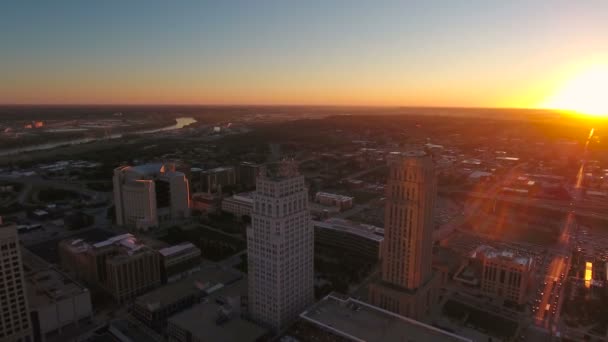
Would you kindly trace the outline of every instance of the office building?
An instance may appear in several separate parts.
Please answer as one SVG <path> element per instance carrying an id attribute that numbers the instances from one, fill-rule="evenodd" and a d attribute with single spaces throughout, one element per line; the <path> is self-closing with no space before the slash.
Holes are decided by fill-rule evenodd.
<path id="1" fill-rule="evenodd" d="M 132 234 L 123 234 L 95 243 L 90 243 L 80 239 L 72 239 L 64 240 L 59 243 L 59 250 L 62 266 L 90 285 L 105 290 L 119 303 L 130 300 L 160 285 L 161 281 L 160 272 L 160 257 L 158 252 L 138 242 Z"/>
<path id="2" fill-rule="evenodd" d="M 353 199 L 352 197 L 335 194 L 323 192 L 317 192 L 315 196 L 315 201 L 323 205 L 337 207 L 340 211 L 352 208 L 353 204 Z"/>
<path id="3" fill-rule="evenodd" d="M 123 166 L 115 169 L 113 180 L 114 200 L 117 225 L 135 228 L 140 230 L 144 230 L 164 224 L 181 220 L 190 216 L 189 191 L 189 182 L 183 173 L 175 171 L 175 165 L 162 163 L 134 166 Z"/>
<path id="4" fill-rule="evenodd" d="M 314 270 L 313 266 L 314 256 L 314 233 L 308 210 L 307 191 L 305 185 L 304 176 L 298 174 L 296 162 L 286 161 L 280 164 L 277 171 L 258 176 L 252 216 L 252 223 L 247 230 L 248 271 L 249 279 L 249 312 L 255 321 L 262 323 L 276 331 L 281 329 L 298 316 L 314 299 Z"/>
<path id="5" fill-rule="evenodd" d="M 302 322 L 307 323 L 308 327 L 303 324 L 298 326 L 306 339 L 324 341 L 356 341 L 379 342 L 400 342 L 404 341 L 421 342 L 471 342 L 471 340 L 409 318 L 404 317 L 383 309 L 352 298 L 343 298 L 330 294 L 300 315 Z"/>
<path id="6" fill-rule="evenodd" d="M 236 185 L 236 175 L 234 167 L 218 167 L 216 168 L 192 173 L 192 177 L 193 187 L 196 192 L 215 193 L 222 192 L 222 188 Z"/>
<path id="7" fill-rule="evenodd" d="M 263 172 L 265 166 L 262 164 L 258 164 L 250 162 L 241 162 L 237 167 L 238 172 L 237 173 L 237 182 L 247 188 L 254 187 L 256 184 L 256 180 L 257 176 Z"/>
<path id="8" fill-rule="evenodd" d="M 1 216 L 0 219 L 0 341 L 8 341 L 29 342 L 34 340 L 32 325 L 30 315 L 23 268 L 17 231 L 15 224 L 3 223 Z"/>
<path id="9" fill-rule="evenodd" d="M 251 214 L 253 206 L 253 192 L 246 192 L 233 195 L 222 200 L 221 208 L 223 212 L 232 213 L 235 217 L 239 218 L 243 216 L 247 216 L 251 217 Z"/>
<path id="10" fill-rule="evenodd" d="M 191 275 L 191 274 L 200 270 L 201 260 L 201 253 L 200 249 L 191 243 L 183 243 L 178 245 L 168 247 L 160 249 L 159 253 L 161 256 L 161 278 L 163 283 L 170 283 Z"/>
<path id="11" fill-rule="evenodd" d="M 389 174 L 385 192 L 386 196 L 384 238 L 382 250 L 381 280 L 370 285 L 370 299 L 372 304 L 404 316 L 419 320 L 427 319 L 436 300 L 439 277 L 432 271 L 433 221 L 433 212 L 436 193 L 436 177 L 432 159 L 423 152 L 410 152 L 406 153 L 392 153 L 389 158 Z"/>
<path id="12" fill-rule="evenodd" d="M 348 221 L 348 220 L 336 218 L 331 218 L 323 221 L 313 221 L 315 245 L 315 249 L 326 248 L 331 250 L 344 252 L 350 255 L 366 259 L 372 261 L 377 261 L 380 257 L 380 247 L 384 238 L 384 229 L 370 225 Z"/>
<path id="13" fill-rule="evenodd" d="M 517 256 L 512 252 L 504 250 L 500 251 L 496 250 L 486 250 L 480 257 L 483 264 L 483 269 L 481 279 L 481 290 L 485 295 L 500 297 L 518 304 L 524 304 L 526 301 L 526 294 L 528 291 L 532 274 L 533 259 L 529 257 Z"/>

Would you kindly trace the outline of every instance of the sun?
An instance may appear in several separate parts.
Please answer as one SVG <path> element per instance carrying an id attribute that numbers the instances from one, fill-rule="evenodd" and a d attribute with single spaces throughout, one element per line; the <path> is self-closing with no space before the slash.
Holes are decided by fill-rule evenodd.
<path id="1" fill-rule="evenodd" d="M 545 103 L 543 107 L 555 109 L 572 111 L 587 115 L 598 116 L 608 116 L 608 64 L 604 65 L 597 65 L 584 70 L 570 80 L 552 96 Z"/>

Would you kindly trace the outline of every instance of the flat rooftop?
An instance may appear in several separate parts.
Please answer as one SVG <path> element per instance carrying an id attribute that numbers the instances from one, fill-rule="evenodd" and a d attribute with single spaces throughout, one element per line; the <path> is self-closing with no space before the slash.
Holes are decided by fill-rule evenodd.
<path id="1" fill-rule="evenodd" d="M 267 330 L 249 321 L 240 318 L 240 297 L 247 295 L 247 279 L 241 279 L 240 281 L 215 292 L 209 296 L 207 301 L 175 315 L 169 318 L 169 322 L 191 333 L 194 339 L 207 340 L 219 342 L 248 341 L 255 341 L 267 334 Z M 223 314 L 230 318 L 218 324 L 218 319 Z M 222 304 L 217 302 L 221 299 Z"/>
<path id="2" fill-rule="evenodd" d="M 368 342 L 397 342 L 410 341 L 423 342 L 466 341 L 471 342 L 471 340 L 439 329 L 434 327 L 387 311 L 352 298 L 342 299 L 329 295 L 300 315 L 301 318 L 339 336 L 345 337 L 355 341 Z"/>
<path id="3" fill-rule="evenodd" d="M 75 282 L 64 274 L 52 268 L 50 269 L 30 272 L 25 275 L 28 298 L 29 304 L 31 308 L 42 307 L 60 301 L 66 298 L 74 297 L 88 290 Z"/>
<path id="4" fill-rule="evenodd" d="M 330 218 L 323 221 L 313 221 L 313 226 L 324 229 L 330 229 L 360 236 L 364 238 L 380 242 L 384 239 L 384 229 L 372 225 L 360 223 L 338 218 Z"/>
<path id="5" fill-rule="evenodd" d="M 174 255 L 184 251 L 195 249 L 199 249 L 196 246 L 191 243 L 187 242 L 159 249 L 158 252 L 165 257 Z"/>
<path id="6" fill-rule="evenodd" d="M 216 291 L 237 281 L 243 277 L 235 271 L 223 269 L 213 266 L 204 269 L 174 283 L 168 284 L 158 288 L 141 296 L 136 299 L 136 304 L 146 308 L 150 311 L 154 311 L 171 304 L 184 297 L 204 291 L 210 293 Z"/>
<path id="7" fill-rule="evenodd" d="M 52 267 L 44 260 L 38 257 L 33 253 L 23 248 L 21 250 L 27 294 L 30 307 L 35 308 L 41 307 L 69 298 L 76 296 L 88 291 L 86 288 L 79 284 L 67 275 Z"/>
<path id="8" fill-rule="evenodd" d="M 348 201 L 353 200 L 353 197 L 346 196 L 344 195 L 336 194 L 324 192 L 317 192 L 315 196 L 329 198 L 340 201 Z"/>

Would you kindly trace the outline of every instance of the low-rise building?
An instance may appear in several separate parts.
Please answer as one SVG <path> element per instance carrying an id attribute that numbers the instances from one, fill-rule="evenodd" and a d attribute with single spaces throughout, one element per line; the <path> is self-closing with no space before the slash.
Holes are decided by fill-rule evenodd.
<path id="1" fill-rule="evenodd" d="M 200 249 L 191 243 L 184 243 L 174 246 L 163 248 L 158 251 L 161 256 L 161 278 L 163 283 L 170 283 L 191 275 L 191 274 L 200 270 L 201 258 L 201 253 Z"/>
<path id="2" fill-rule="evenodd" d="M 526 256 L 520 256 L 513 252 L 505 250 L 498 250 L 492 247 L 485 245 L 479 246 L 470 253 L 469 258 L 460 268 L 456 273 L 453 279 L 465 286 L 476 288 L 486 295 L 506 299 L 518 304 L 523 304 L 526 300 L 526 294 L 529 288 L 533 270 L 533 259 Z"/>
<path id="3" fill-rule="evenodd" d="M 523 304 L 526 299 L 526 294 L 529 286 L 532 273 L 532 258 L 519 256 L 509 251 L 492 251 L 484 253 L 483 262 L 483 270 L 481 286 L 481 291 L 487 294 L 501 297 L 519 304 Z"/>
<path id="4" fill-rule="evenodd" d="M 315 201 L 323 205 L 332 206 L 339 208 L 341 210 L 352 208 L 353 204 L 353 197 L 345 196 L 342 195 L 323 192 L 317 192 L 315 196 Z"/>
<path id="5" fill-rule="evenodd" d="M 26 283 L 27 293 L 35 335 L 39 335 L 43 341 L 48 333 L 60 333 L 65 326 L 72 324 L 77 324 L 80 320 L 92 317 L 93 313 L 90 293 L 87 289 L 56 269 L 48 268 L 48 269 L 32 271 L 26 274 Z"/>
<path id="6" fill-rule="evenodd" d="M 236 217 L 241 217 L 245 215 L 250 216 L 253 208 L 253 193 L 249 192 L 245 193 L 240 193 L 224 199 L 223 200 L 221 205 L 222 211 L 226 212 L 231 213 Z"/>
<path id="7" fill-rule="evenodd" d="M 230 342 L 234 341 L 253 342 L 266 340 L 269 336 L 268 330 L 242 317 L 246 308 L 247 282 L 245 278 L 233 284 L 216 290 L 201 303 L 187 310 L 172 316 L 168 319 L 167 332 L 169 342 Z"/>
<path id="8" fill-rule="evenodd" d="M 351 298 L 342 298 L 330 294 L 300 315 L 302 321 L 309 323 L 309 329 L 301 337 L 314 340 L 317 335 L 313 329 L 315 328 L 324 333 L 323 338 L 318 340 L 337 341 L 398 342 L 406 341 L 445 342 L 470 342 L 471 340 L 409 318 L 404 317 L 361 301 Z"/>
<path id="9" fill-rule="evenodd" d="M 62 267 L 76 274 L 78 278 L 93 286 L 103 289 L 113 296 L 116 301 L 121 303 L 134 298 L 160 285 L 160 258 L 158 252 L 138 242 L 132 234 L 123 234 L 95 243 L 90 243 L 81 239 L 72 239 L 64 240 L 59 243 L 59 250 Z"/>
<path id="10" fill-rule="evenodd" d="M 323 221 L 313 221 L 313 225 L 315 230 L 315 248 L 323 248 L 323 247 L 342 250 L 349 252 L 349 253 L 373 260 L 378 260 L 380 257 L 380 247 L 384 238 L 384 229 L 370 225 L 359 223 L 337 218 L 331 218 Z"/>
<path id="11" fill-rule="evenodd" d="M 196 304 L 201 302 L 201 299 L 208 296 L 216 291 L 237 281 L 243 277 L 238 273 L 213 267 L 202 270 L 171 284 L 165 285 L 139 297 L 135 301 L 133 309 L 133 315 L 145 325 L 159 333 L 163 333 L 167 324 L 167 320 L 170 316 L 187 309 Z"/>

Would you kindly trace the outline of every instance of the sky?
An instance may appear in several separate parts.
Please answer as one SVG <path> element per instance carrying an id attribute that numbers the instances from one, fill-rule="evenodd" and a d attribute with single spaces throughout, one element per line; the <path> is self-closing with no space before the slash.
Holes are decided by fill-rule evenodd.
<path id="1" fill-rule="evenodd" d="M 329 0 L 159 1 L 8 0 L 0 2 L 0 104 L 265 104 L 494 107 L 539 107 L 569 79 L 589 66 L 608 63 L 608 0 L 510 0 L 349 1 Z"/>

